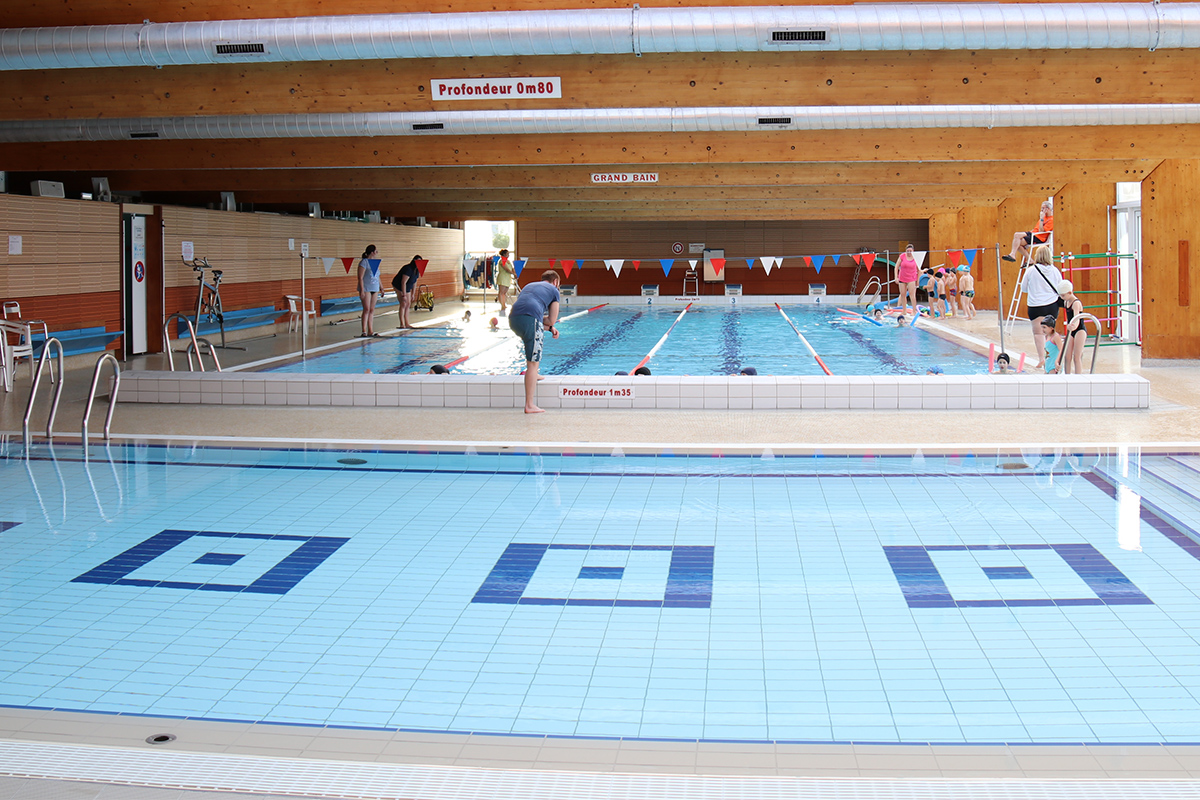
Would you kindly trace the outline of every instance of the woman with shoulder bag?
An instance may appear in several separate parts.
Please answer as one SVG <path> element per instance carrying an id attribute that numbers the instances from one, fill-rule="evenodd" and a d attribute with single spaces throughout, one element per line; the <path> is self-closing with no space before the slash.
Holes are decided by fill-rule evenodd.
<path id="1" fill-rule="evenodd" d="M 1062 279 L 1062 275 L 1054 265 L 1049 246 L 1041 245 L 1033 250 L 1033 260 L 1026 269 L 1021 288 L 1027 295 L 1027 314 L 1030 321 L 1040 364 L 1046 361 L 1045 338 L 1041 321 L 1043 317 L 1049 316 L 1057 319 L 1062 302 L 1057 288 Z"/>

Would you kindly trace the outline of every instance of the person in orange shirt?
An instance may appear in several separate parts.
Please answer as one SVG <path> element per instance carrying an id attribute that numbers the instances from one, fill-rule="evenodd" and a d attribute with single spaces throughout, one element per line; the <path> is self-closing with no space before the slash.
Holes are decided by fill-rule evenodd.
<path id="1" fill-rule="evenodd" d="M 1029 247 L 1034 244 L 1041 244 L 1048 240 L 1048 233 L 1053 230 L 1053 201 L 1047 200 L 1042 203 L 1037 226 L 1031 231 L 1017 231 L 1014 236 L 1010 253 L 1001 257 L 1006 261 L 1014 262 L 1018 260 L 1015 254 L 1020 253 L 1023 261 L 1029 254 Z"/>

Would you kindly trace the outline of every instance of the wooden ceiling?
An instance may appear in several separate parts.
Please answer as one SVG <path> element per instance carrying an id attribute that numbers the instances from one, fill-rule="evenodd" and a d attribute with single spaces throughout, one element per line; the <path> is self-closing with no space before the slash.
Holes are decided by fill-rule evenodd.
<path id="1" fill-rule="evenodd" d="M 1054 193 L 1067 184 L 1142 180 L 1162 159 L 1200 156 L 1200 126 L 1116 127 L 578 134 L 0 144 L 0 169 L 9 170 L 14 185 L 33 177 L 62 180 L 74 191 L 90 191 L 92 176 L 107 176 L 114 191 L 157 203 L 214 204 L 224 190 L 258 209 L 304 212 L 311 201 L 327 210 L 380 211 L 386 216 L 447 221 L 548 216 L 599 219 L 765 219 L 910 218 Z M 1105 51 L 698 54 L 450 59 L 72 70 L 4 73 L 0 119 L 31 119 L 545 108 L 609 108 L 786 105 L 799 106 L 1054 103 L 1193 103 L 1200 51 Z M 253 3 L 206 0 L 173 3 L 35 0 L 5 12 L 4 26 L 26 26 L 442 10 L 415 3 L 307 0 Z M 438 77 L 562 76 L 561 100 L 433 102 L 428 83 Z M 657 185 L 594 186 L 592 172 L 657 172 Z M 475 0 L 455 5 L 455 11 L 490 11 L 490 4 Z M 542 4 L 509 0 L 504 9 L 536 8 Z M 556 8 L 597 7 L 597 3 L 555 2 Z"/>

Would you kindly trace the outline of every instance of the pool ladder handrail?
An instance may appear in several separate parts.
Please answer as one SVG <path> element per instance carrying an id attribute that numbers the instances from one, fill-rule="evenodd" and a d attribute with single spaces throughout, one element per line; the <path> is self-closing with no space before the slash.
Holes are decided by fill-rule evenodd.
<path id="1" fill-rule="evenodd" d="M 1096 328 L 1095 337 L 1092 344 L 1092 357 L 1089 370 L 1089 374 L 1094 374 L 1095 365 L 1102 332 L 1102 328 L 1099 319 L 1092 314 L 1085 312 L 1081 312 L 1077 317 L 1081 319 L 1081 327 L 1086 331 L 1086 322 L 1090 321 L 1095 324 Z M 1085 347 L 1087 346 L 1085 337 Z"/>
<path id="2" fill-rule="evenodd" d="M 184 349 L 188 359 L 189 371 L 196 371 L 196 366 L 192 360 L 192 352 L 196 353 L 199 371 L 204 372 L 202 352 L 197 345 L 198 343 L 207 345 L 209 354 L 218 373 L 222 371 L 213 343 L 206 338 L 198 337 L 191 319 L 178 311 L 164 317 L 163 334 L 164 351 L 167 355 L 170 371 L 176 371 L 173 359 L 173 351 L 170 344 L 169 333 L 169 322 L 174 318 L 186 323 L 190 337 L 189 345 Z"/>
<path id="3" fill-rule="evenodd" d="M 53 426 L 61 396 L 65 377 L 63 365 L 64 349 L 60 340 L 55 337 L 50 337 L 44 341 L 41 353 L 38 359 L 23 420 L 22 433 L 22 441 L 27 456 L 28 453 L 30 421 L 44 366 L 47 362 L 47 357 L 52 347 L 57 348 L 57 357 L 58 379 L 54 381 L 54 367 L 52 361 L 50 367 L 51 381 L 56 385 L 47 421 L 46 434 L 48 439 L 52 439 L 53 433 Z"/>
<path id="4" fill-rule="evenodd" d="M 876 299 L 872 302 L 878 302 L 882 296 L 883 284 L 878 276 L 872 276 L 868 280 L 863 289 L 858 295 L 857 304 L 863 304 L 863 299 L 871 292 L 874 284 L 874 295 Z"/>
<path id="5" fill-rule="evenodd" d="M 85 458 L 87 457 L 88 433 L 88 426 L 98 384 L 103 365 L 107 362 L 111 362 L 113 369 L 113 381 L 109 401 L 109 405 L 104 428 L 104 439 L 108 440 L 110 436 L 110 430 L 119 390 L 121 369 L 117 360 L 111 353 L 106 352 L 97 359 L 82 419 L 81 435 Z"/>

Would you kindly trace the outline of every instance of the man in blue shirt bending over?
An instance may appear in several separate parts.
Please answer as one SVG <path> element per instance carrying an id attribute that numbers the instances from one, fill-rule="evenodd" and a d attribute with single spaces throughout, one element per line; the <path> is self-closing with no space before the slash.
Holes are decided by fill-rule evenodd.
<path id="1" fill-rule="evenodd" d="M 543 273 L 541 281 L 530 284 L 523 289 L 511 309 L 509 316 L 509 327 L 523 340 L 527 365 L 524 378 L 525 400 L 524 413 L 540 413 L 545 411 L 535 404 L 539 364 L 542 356 L 544 327 L 548 327 L 554 339 L 560 337 L 555 325 L 558 316 L 560 299 L 559 289 L 560 279 L 555 271 L 549 270 Z"/>

